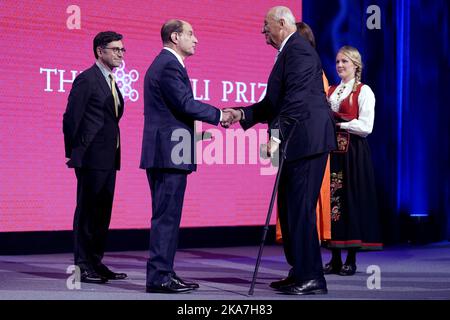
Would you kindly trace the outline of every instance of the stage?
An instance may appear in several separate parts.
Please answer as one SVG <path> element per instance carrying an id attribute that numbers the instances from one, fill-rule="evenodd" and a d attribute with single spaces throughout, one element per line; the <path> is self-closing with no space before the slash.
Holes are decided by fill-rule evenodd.
<path id="1" fill-rule="evenodd" d="M 174 295 L 145 293 L 145 271 L 147 252 L 143 251 L 117 252 L 107 252 L 103 261 L 115 271 L 125 272 L 129 275 L 126 280 L 112 281 L 102 285 L 81 283 L 81 289 L 67 287 L 67 280 L 71 274 L 65 272 L 72 263 L 72 254 L 30 255 L 0 256 L 0 300 L 7 300 L 297 300 L 423 300 L 450 300 L 450 242 L 441 242 L 421 246 L 401 245 L 387 247 L 384 251 L 361 253 L 357 256 L 358 271 L 354 276 L 327 275 L 328 295 L 296 296 L 284 295 L 270 288 L 269 283 L 286 275 L 288 271 L 281 246 L 269 246 L 265 248 L 253 297 L 247 295 L 256 261 L 258 247 L 241 247 L 186 249 L 179 250 L 176 257 L 175 269 L 180 276 L 200 283 L 200 289 L 191 293 Z M 327 250 L 322 249 L 324 263 L 329 260 L 330 255 Z"/>

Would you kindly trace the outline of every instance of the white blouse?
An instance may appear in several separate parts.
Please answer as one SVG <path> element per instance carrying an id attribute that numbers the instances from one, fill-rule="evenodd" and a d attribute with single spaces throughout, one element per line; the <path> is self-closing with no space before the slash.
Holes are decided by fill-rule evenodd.
<path id="1" fill-rule="evenodd" d="M 372 132 L 375 114 L 375 97 L 373 92 L 368 85 L 363 85 L 358 97 L 359 117 L 348 122 L 342 122 L 340 125 L 341 128 L 351 133 L 364 137 L 368 136 Z M 339 112 L 339 107 L 341 102 L 350 95 L 355 81 L 355 79 L 353 79 L 345 84 L 341 80 L 341 82 L 328 99 L 331 109 L 335 112 Z"/>

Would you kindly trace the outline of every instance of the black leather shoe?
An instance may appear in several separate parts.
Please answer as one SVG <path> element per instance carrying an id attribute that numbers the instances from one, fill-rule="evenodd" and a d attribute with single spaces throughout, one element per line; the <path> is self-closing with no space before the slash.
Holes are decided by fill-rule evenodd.
<path id="1" fill-rule="evenodd" d="M 97 272 L 88 270 L 81 270 L 80 279 L 81 282 L 86 283 L 91 283 L 102 284 L 107 282 L 109 280 L 108 279 L 98 274 Z"/>
<path id="2" fill-rule="evenodd" d="M 182 284 L 178 281 L 172 278 L 170 278 L 167 282 L 160 285 L 148 285 L 146 288 L 146 292 L 149 293 L 183 293 L 188 292 L 193 290 L 195 289 L 186 286 Z"/>
<path id="3" fill-rule="evenodd" d="M 344 264 L 341 268 L 338 274 L 342 276 L 350 276 L 355 274 L 357 268 L 355 264 Z"/>
<path id="4" fill-rule="evenodd" d="M 188 288 L 197 289 L 199 288 L 199 284 L 194 282 L 190 282 L 183 279 L 176 275 L 175 274 L 172 278 L 173 280 L 178 282 L 182 285 L 188 287 Z"/>
<path id="5" fill-rule="evenodd" d="M 126 273 L 116 273 L 110 270 L 106 265 L 102 264 L 96 268 L 96 272 L 102 276 L 103 277 L 109 280 L 122 280 L 128 277 Z"/>
<path id="6" fill-rule="evenodd" d="M 285 278 L 278 281 L 275 281 L 270 283 L 270 287 L 274 289 L 280 289 L 281 287 L 290 285 L 295 284 L 295 280 L 293 276 L 289 276 Z"/>
<path id="7" fill-rule="evenodd" d="M 282 287 L 278 290 L 286 294 L 298 295 L 321 294 L 327 294 L 327 288 L 325 279 L 315 279 L 307 281 L 298 284 L 294 284 Z"/>
<path id="8" fill-rule="evenodd" d="M 326 264 L 325 265 L 323 269 L 324 274 L 339 274 L 340 271 L 342 267 L 342 263 L 340 264 L 335 264 L 331 262 L 330 262 Z"/>

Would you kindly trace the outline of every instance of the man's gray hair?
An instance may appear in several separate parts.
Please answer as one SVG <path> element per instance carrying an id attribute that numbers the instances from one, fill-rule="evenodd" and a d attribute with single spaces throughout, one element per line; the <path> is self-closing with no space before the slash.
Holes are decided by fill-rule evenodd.
<path id="1" fill-rule="evenodd" d="M 278 22 L 280 19 L 284 19 L 287 24 L 291 26 L 296 26 L 296 20 L 293 14 L 289 8 L 282 6 L 277 6 L 273 8 L 272 7 L 274 19 L 275 18 Z"/>

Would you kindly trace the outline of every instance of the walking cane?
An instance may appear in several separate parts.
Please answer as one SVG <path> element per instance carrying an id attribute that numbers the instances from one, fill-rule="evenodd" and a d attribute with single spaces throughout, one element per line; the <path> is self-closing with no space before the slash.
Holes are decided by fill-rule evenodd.
<path id="1" fill-rule="evenodd" d="M 281 173 L 286 156 L 286 152 L 287 146 L 292 135 L 295 130 L 298 120 L 289 117 L 288 120 L 293 120 L 294 122 L 293 126 L 289 133 L 288 137 L 285 141 L 282 152 L 280 152 L 281 156 L 280 164 L 278 170 L 273 190 L 269 207 L 264 228 L 260 246 L 251 284 L 248 295 L 253 295 L 257 275 L 266 238 L 273 209 L 274 203 L 278 188 Z"/>

